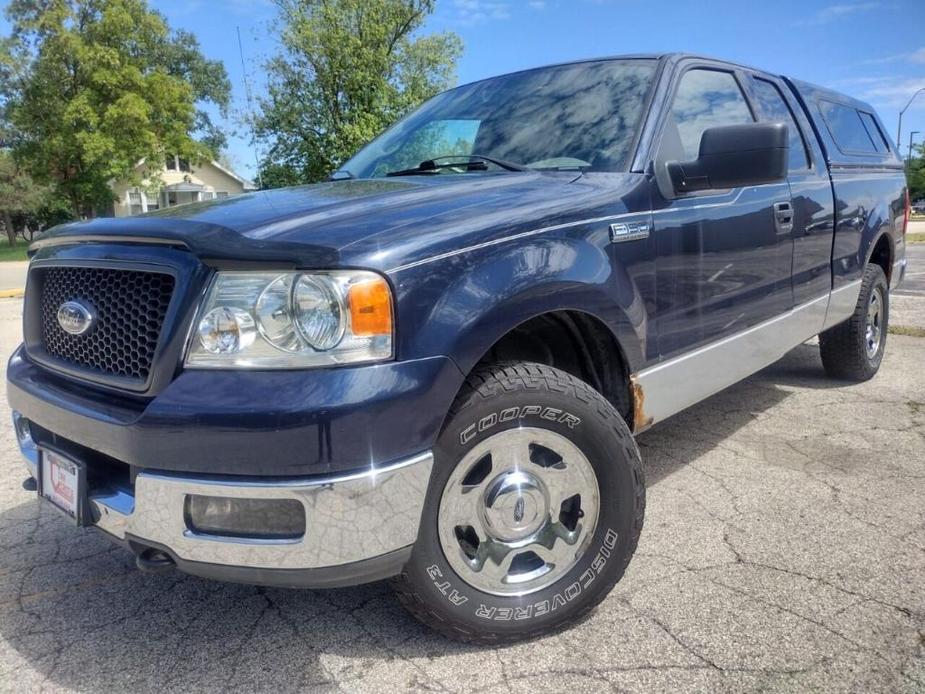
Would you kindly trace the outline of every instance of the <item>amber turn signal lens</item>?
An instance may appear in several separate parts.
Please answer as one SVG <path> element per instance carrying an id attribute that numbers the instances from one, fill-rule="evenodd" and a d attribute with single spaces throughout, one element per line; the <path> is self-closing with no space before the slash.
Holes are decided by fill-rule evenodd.
<path id="1" fill-rule="evenodd" d="M 375 279 L 357 283 L 350 286 L 349 291 L 349 307 L 351 318 L 351 328 L 354 335 L 359 336 L 392 335 L 392 313 L 390 288 L 384 279 Z"/>

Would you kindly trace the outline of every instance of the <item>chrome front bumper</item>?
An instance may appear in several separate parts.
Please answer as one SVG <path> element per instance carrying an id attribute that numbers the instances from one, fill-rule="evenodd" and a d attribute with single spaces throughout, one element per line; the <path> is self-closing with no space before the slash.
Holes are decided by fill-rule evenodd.
<path id="1" fill-rule="evenodd" d="M 383 576 L 366 576 L 368 572 L 357 568 L 362 563 L 388 556 L 394 559 L 389 567 L 382 564 L 372 570 L 374 574 L 399 571 L 394 562 L 406 559 L 416 538 L 433 462 L 432 453 L 428 452 L 384 467 L 373 466 L 355 474 L 315 478 L 275 480 L 271 478 L 207 478 L 145 472 L 137 474 L 133 489 L 90 493 L 89 502 L 95 527 L 134 547 L 151 547 L 166 551 L 181 569 L 198 574 L 247 582 L 301 585 L 338 585 L 352 582 L 336 580 L 338 567 L 369 580 Z M 296 539 L 259 539 L 200 534 L 190 529 L 184 514 L 187 495 L 255 499 L 294 499 L 304 505 L 306 534 Z M 31 475 L 35 477 L 40 453 L 30 436 L 18 436 Z M 292 572 L 324 570 L 321 581 L 302 580 Z M 279 572 L 286 580 L 273 581 L 270 572 Z M 210 564 L 215 570 L 204 570 Z"/>

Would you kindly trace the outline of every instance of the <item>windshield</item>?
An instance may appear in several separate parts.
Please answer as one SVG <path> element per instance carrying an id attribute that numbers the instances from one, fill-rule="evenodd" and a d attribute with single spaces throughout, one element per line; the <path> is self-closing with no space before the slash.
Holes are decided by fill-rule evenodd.
<path id="1" fill-rule="evenodd" d="M 518 166 L 541 170 L 624 171 L 656 65 L 654 60 L 609 60 L 544 68 L 476 82 L 438 95 L 385 132 L 346 163 L 339 171 L 360 178 L 412 173 L 437 174 L 513 170 Z"/>

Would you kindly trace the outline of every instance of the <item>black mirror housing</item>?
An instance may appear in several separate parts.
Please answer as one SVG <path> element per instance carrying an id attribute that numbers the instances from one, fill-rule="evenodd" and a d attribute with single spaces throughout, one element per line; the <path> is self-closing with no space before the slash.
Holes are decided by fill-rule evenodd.
<path id="1" fill-rule="evenodd" d="M 752 123 L 710 128 L 703 132 L 697 160 L 687 162 L 667 162 L 667 170 L 676 194 L 703 190 L 724 189 L 782 181 L 786 179 L 789 159 L 789 139 L 788 126 L 784 123 Z"/>

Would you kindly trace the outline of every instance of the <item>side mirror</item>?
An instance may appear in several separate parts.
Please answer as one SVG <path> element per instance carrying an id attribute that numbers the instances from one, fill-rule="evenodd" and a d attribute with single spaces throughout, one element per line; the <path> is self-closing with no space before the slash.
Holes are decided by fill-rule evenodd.
<path id="1" fill-rule="evenodd" d="M 753 123 L 711 128 L 704 131 L 701 139 L 698 159 L 687 162 L 668 162 L 666 167 L 676 193 L 716 189 L 726 189 L 786 180 L 789 160 L 789 141 L 788 126 L 784 123 Z"/>

